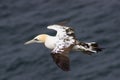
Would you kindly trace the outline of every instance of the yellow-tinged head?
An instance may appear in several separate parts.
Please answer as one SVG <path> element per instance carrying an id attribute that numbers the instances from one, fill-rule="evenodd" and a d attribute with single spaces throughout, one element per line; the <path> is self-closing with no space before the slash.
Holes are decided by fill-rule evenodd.
<path id="1" fill-rule="evenodd" d="M 42 34 L 35 37 L 35 38 L 29 41 L 25 42 L 25 44 L 38 43 L 44 43 L 45 42 L 48 35 L 46 34 Z"/>

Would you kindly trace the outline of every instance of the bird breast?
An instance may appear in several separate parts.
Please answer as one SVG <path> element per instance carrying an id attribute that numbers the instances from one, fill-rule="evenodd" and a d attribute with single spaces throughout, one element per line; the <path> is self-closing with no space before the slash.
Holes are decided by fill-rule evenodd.
<path id="1" fill-rule="evenodd" d="M 50 49 L 54 49 L 55 48 L 56 38 L 57 37 L 48 36 L 45 41 L 45 46 Z"/>

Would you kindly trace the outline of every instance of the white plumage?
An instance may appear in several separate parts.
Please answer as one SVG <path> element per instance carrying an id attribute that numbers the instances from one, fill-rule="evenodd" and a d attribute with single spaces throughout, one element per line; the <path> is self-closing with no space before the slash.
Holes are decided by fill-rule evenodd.
<path id="1" fill-rule="evenodd" d="M 57 65 L 59 67 L 63 70 L 65 71 L 69 71 L 70 69 L 70 63 L 68 55 L 71 50 L 76 51 L 81 51 L 87 54 L 92 55 L 90 54 L 95 53 L 102 50 L 102 48 L 99 48 L 98 44 L 95 42 L 85 43 L 87 42 L 81 42 L 77 40 L 75 36 L 74 31 L 72 28 L 66 26 L 56 25 L 51 25 L 46 28 L 51 29 L 58 31 L 57 32 L 56 36 L 51 36 L 46 34 L 42 34 L 37 36 L 33 39 L 25 43 L 25 44 L 36 43 L 44 43 L 47 48 L 52 49 L 51 55 L 53 58 L 53 59 Z"/>

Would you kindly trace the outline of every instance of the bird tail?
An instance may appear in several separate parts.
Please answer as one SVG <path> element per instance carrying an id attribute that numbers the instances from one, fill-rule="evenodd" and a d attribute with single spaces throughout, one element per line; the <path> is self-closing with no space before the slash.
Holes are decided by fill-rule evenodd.
<path id="1" fill-rule="evenodd" d="M 88 42 L 90 43 L 84 42 L 78 42 L 76 46 L 75 47 L 77 48 L 74 48 L 78 51 L 81 51 L 85 53 L 86 54 L 91 55 L 92 53 L 96 53 L 102 51 L 103 49 L 104 48 L 100 48 L 98 44 L 99 43 L 93 42 Z"/>

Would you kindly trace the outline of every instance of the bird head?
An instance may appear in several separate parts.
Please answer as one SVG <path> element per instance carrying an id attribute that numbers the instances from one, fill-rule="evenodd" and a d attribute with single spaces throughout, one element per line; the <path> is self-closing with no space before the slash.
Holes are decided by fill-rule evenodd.
<path id="1" fill-rule="evenodd" d="M 25 41 L 25 46 L 26 44 L 37 43 L 44 43 L 47 37 L 47 35 L 46 34 L 42 34 L 40 35 L 39 35 L 34 38 L 33 39 L 26 42 Z"/>

